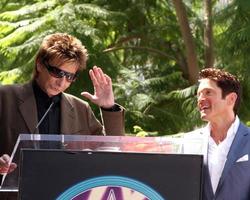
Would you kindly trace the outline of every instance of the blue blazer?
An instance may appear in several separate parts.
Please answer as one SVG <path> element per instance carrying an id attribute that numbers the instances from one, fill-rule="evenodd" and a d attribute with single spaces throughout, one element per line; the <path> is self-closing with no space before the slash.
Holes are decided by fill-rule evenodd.
<path id="1" fill-rule="evenodd" d="M 230 148 L 224 168 L 220 179 L 218 185 L 218 186 L 216 191 L 214 195 L 212 188 L 207 164 L 206 160 L 204 166 L 203 189 L 203 200 L 250 200 L 250 129 L 241 123 L 240 123 L 239 127 L 232 144 Z M 208 157 L 205 155 L 205 159 Z"/>

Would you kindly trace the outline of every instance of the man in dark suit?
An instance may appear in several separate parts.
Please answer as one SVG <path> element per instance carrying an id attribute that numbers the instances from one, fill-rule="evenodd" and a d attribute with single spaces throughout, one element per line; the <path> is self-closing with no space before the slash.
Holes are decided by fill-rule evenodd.
<path id="1" fill-rule="evenodd" d="M 250 163 L 249 159 L 250 149 L 250 129 L 242 124 L 237 116 L 237 112 L 239 108 L 241 96 L 241 89 L 240 84 L 236 77 L 222 70 L 214 68 L 207 68 L 200 71 L 199 84 L 197 93 L 198 103 L 198 108 L 200 112 L 201 119 L 208 122 L 207 126 L 201 129 L 185 134 L 185 137 L 199 137 L 207 139 L 207 150 L 204 156 L 204 175 L 203 200 L 250 200 Z"/>
<path id="2" fill-rule="evenodd" d="M 82 92 L 82 95 L 100 107 L 102 119 L 102 125 L 96 118 L 87 102 L 64 92 L 76 79 L 80 70 L 85 69 L 88 56 L 87 51 L 80 41 L 74 37 L 67 34 L 56 33 L 47 36 L 43 41 L 36 57 L 33 78 L 31 81 L 23 85 L 9 85 L 0 87 L 0 173 L 9 172 L 13 171 L 16 167 L 16 163 L 9 163 L 9 155 L 11 154 L 19 133 L 60 134 L 107 135 L 122 135 L 124 132 L 124 109 L 114 102 L 114 98 L 111 79 L 108 75 L 104 74 L 101 68 L 95 66 L 88 72 L 93 83 L 95 93 L 92 95 L 86 92 Z M 39 127 L 36 127 L 39 122 L 53 101 L 53 105 L 50 111 L 43 120 Z"/>

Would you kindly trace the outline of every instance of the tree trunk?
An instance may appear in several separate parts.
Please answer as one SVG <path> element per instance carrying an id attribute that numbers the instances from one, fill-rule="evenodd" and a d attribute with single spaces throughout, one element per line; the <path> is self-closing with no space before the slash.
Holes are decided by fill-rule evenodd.
<path id="1" fill-rule="evenodd" d="M 213 45 L 213 38 L 212 21 L 212 0 L 204 0 L 204 21 L 205 25 L 204 30 L 204 39 L 205 53 L 204 51 L 205 57 L 205 67 L 213 67 L 214 63 Z"/>
<path id="2" fill-rule="evenodd" d="M 199 69 L 198 64 L 197 57 L 195 49 L 195 46 L 189 25 L 186 11 L 185 6 L 182 1 L 183 0 L 174 0 L 172 1 L 175 8 L 178 22 L 180 26 L 180 28 L 184 42 L 185 47 L 186 51 L 187 63 L 188 67 L 189 79 L 190 84 L 194 84 L 197 82 Z"/>

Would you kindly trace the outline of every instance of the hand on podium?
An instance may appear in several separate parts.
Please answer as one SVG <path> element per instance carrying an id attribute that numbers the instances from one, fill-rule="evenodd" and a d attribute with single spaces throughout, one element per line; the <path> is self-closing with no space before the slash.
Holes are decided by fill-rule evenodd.
<path id="1" fill-rule="evenodd" d="M 16 169 L 17 165 L 16 163 L 10 163 L 10 156 L 6 154 L 5 154 L 1 156 L 0 159 L 0 174 L 10 173 Z"/>

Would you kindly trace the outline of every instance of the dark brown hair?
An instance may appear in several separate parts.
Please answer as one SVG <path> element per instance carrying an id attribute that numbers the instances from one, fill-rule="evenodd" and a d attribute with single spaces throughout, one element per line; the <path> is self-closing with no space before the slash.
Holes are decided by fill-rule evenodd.
<path id="1" fill-rule="evenodd" d="M 48 35 L 44 38 L 36 56 L 35 65 L 39 63 L 48 62 L 53 58 L 59 58 L 58 60 L 62 63 L 58 63 L 59 65 L 63 63 L 68 61 L 76 63 L 80 71 L 81 70 L 86 69 L 86 63 L 88 58 L 88 54 L 86 48 L 82 45 L 81 41 L 74 37 L 65 33 L 56 33 Z M 35 69 L 32 77 L 36 77 L 37 73 L 36 69 Z"/>
<path id="2" fill-rule="evenodd" d="M 222 92 L 222 98 L 225 98 L 228 94 L 233 92 L 237 94 L 237 98 L 234 107 L 234 113 L 237 114 L 240 105 L 241 97 L 241 86 L 239 80 L 233 75 L 223 70 L 216 68 L 206 68 L 202 70 L 201 70 L 199 74 L 199 81 L 200 79 L 204 79 L 206 78 L 215 81 L 218 87 L 221 88 Z"/>

